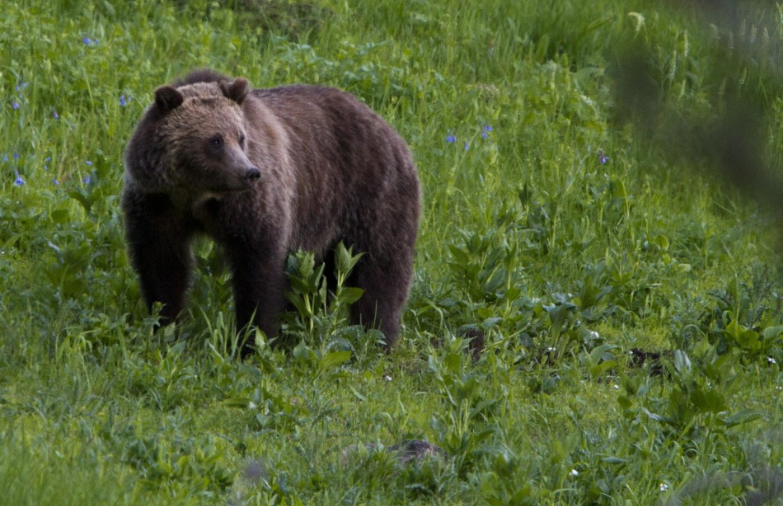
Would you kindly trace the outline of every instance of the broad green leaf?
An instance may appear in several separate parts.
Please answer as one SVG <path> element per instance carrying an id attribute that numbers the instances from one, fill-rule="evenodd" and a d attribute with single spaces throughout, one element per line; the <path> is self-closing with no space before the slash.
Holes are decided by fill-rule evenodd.
<path id="1" fill-rule="evenodd" d="M 343 363 L 349 360 L 351 356 L 351 351 L 339 351 L 337 352 L 331 352 L 324 355 L 321 359 L 319 364 L 321 368 L 325 370 L 333 367 Z"/>
<path id="2" fill-rule="evenodd" d="M 762 413 L 756 410 L 744 409 L 734 414 L 721 418 L 721 422 L 725 425 L 730 428 L 760 419 L 762 417 Z"/>
<path id="3" fill-rule="evenodd" d="M 347 287 L 341 289 L 339 297 L 340 302 L 347 304 L 352 304 L 358 301 L 362 297 L 364 290 L 360 288 L 352 287 Z"/>

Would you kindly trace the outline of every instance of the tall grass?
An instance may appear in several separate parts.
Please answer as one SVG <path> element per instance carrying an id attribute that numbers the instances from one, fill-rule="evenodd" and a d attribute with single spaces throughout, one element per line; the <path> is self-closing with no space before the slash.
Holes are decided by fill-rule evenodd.
<path id="1" fill-rule="evenodd" d="M 25 0 L 4 4 L 0 27 L 0 442 L 0 495 L 7 504 L 689 504 L 774 503 L 781 490 L 779 433 L 783 341 L 776 205 L 759 197 L 759 184 L 735 186 L 715 177 L 723 146 L 706 143 L 736 108 L 753 111 L 754 158 L 772 188 L 780 176 L 782 103 L 778 59 L 783 32 L 781 4 L 746 2 L 735 11 L 684 9 L 643 0 L 446 2 L 410 0 L 288 2 L 283 0 L 94 2 Z M 231 358 L 233 323 L 228 276 L 212 243 L 197 244 L 198 269 L 181 341 L 169 329 L 154 334 L 125 254 L 118 200 L 122 184 L 122 149 L 157 86 L 204 65 L 245 78 L 258 87 L 304 82 L 338 86 L 355 94 L 390 121 L 410 143 L 419 169 L 425 201 L 416 258 L 416 274 L 399 346 L 388 356 L 374 345 L 376 335 L 343 325 L 333 305 L 287 319 L 296 342 L 284 351 L 264 346 L 245 364 Z M 408 440 L 427 440 L 445 454 L 403 465 L 390 447 Z M 481 351 L 467 341 L 479 331 L 485 336 Z"/>

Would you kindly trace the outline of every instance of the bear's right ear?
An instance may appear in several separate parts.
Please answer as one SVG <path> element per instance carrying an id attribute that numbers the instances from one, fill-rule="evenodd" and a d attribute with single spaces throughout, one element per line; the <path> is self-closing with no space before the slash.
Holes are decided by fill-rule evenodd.
<path id="1" fill-rule="evenodd" d="M 155 103 L 159 111 L 163 114 L 165 114 L 181 105 L 184 101 L 184 98 L 180 92 L 175 88 L 169 85 L 159 87 L 155 91 Z"/>
<path id="2" fill-rule="evenodd" d="M 220 84 L 221 88 L 225 96 L 230 99 L 241 105 L 249 91 L 248 81 L 244 78 L 236 78 L 232 83 L 222 82 Z"/>

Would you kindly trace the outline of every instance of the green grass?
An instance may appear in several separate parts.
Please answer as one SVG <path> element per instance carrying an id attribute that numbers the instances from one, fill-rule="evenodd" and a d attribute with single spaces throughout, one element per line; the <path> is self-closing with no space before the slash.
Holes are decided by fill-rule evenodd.
<path id="1" fill-rule="evenodd" d="M 727 18 L 640 0 L 468 1 L 393 0 L 297 3 L 283 0 L 97 2 L 27 0 L 6 3 L 0 24 L 0 485 L 3 504 L 624 504 L 778 504 L 783 476 L 779 434 L 783 424 L 783 301 L 778 243 L 780 171 L 773 168 L 758 179 L 741 174 L 719 154 L 748 145 L 741 158 L 779 168 L 783 155 L 782 4 L 750 2 Z M 261 351 L 244 364 L 231 357 L 233 322 L 228 275 L 209 241 L 197 245 L 198 270 L 181 342 L 168 330 L 153 334 L 124 246 L 118 198 L 122 185 L 122 150 L 156 87 L 202 65 L 247 78 L 258 87 L 300 82 L 328 84 L 353 92 L 391 122 L 411 144 L 425 192 L 413 287 L 399 345 L 389 356 L 374 344 L 376 335 L 347 326 L 337 306 L 287 316 L 291 347 Z M 401 467 L 384 448 L 408 439 L 428 440 L 448 455 Z M 716 134 L 737 109 L 754 112 L 757 129 L 738 134 L 737 147 Z M 464 329 L 482 329 L 487 339 L 479 360 L 471 361 Z M 661 360 L 634 367 L 632 349 L 661 353 Z M 715 174 L 734 174 L 737 187 Z"/>

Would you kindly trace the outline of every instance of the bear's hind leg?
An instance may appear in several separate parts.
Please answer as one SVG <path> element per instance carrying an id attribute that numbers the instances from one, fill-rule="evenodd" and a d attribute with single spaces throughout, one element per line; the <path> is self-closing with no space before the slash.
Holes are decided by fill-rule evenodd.
<path id="1" fill-rule="evenodd" d="M 412 257 L 412 253 L 401 255 L 406 258 L 384 259 L 374 259 L 371 255 L 367 255 L 358 262 L 349 281 L 349 285 L 364 289 L 364 294 L 351 308 L 352 319 L 354 324 L 361 324 L 368 328 L 376 328 L 383 332 L 387 348 L 391 347 L 397 339 L 400 329 L 401 314 L 407 299 L 412 276 L 412 263 L 407 257 Z"/>

